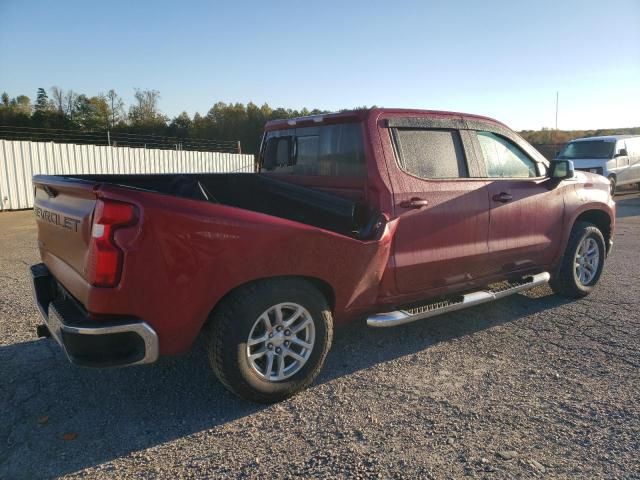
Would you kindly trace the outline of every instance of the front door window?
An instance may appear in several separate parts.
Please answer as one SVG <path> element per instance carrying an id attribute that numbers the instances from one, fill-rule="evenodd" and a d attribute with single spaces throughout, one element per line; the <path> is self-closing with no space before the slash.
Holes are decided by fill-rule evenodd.
<path id="1" fill-rule="evenodd" d="M 531 178 L 539 176 L 536 167 L 536 163 L 531 159 L 514 144 L 510 140 L 490 132 L 478 131 L 477 136 L 483 155 L 487 177 L 494 178 Z"/>

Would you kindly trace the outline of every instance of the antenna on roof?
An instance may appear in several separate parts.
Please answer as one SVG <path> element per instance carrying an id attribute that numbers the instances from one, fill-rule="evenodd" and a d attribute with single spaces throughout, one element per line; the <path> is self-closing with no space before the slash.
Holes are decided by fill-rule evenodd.
<path id="1" fill-rule="evenodd" d="M 555 129 L 558 130 L 558 109 L 559 97 L 559 93 L 557 90 L 556 95 L 556 100 L 555 119 Z"/>

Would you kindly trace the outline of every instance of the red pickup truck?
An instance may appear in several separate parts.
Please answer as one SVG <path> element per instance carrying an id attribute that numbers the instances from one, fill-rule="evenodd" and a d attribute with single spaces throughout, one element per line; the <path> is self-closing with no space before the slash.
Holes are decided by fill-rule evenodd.
<path id="1" fill-rule="evenodd" d="M 31 268 L 36 300 L 46 324 L 39 327 L 39 335 L 54 337 L 74 364 L 99 367 L 141 364 L 188 350 L 202 330 L 206 334 L 210 364 L 223 384 L 238 395 L 261 403 L 281 400 L 308 386 L 319 373 L 331 344 L 334 324 L 365 318 L 370 327 L 393 326 L 486 302 L 548 282 L 557 294 L 577 298 L 588 294 L 599 280 L 613 237 L 615 210 L 606 178 L 574 170 L 570 160 L 548 161 L 518 135 L 494 119 L 458 113 L 379 108 L 268 122 L 259 157 L 260 173 L 160 175 L 86 175 L 33 177 L 41 263 Z"/>

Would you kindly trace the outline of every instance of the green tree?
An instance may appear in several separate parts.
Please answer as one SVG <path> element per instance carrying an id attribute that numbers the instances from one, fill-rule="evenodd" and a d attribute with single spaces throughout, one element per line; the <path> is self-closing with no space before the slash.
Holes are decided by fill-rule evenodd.
<path id="1" fill-rule="evenodd" d="M 39 88 L 37 91 L 36 101 L 31 118 L 31 123 L 33 126 L 45 128 L 52 128 L 60 126 L 60 116 L 55 112 L 55 108 L 52 102 L 51 103 L 44 88 Z"/>
<path id="2" fill-rule="evenodd" d="M 38 88 L 37 92 L 36 101 L 35 108 L 34 106 L 35 113 L 43 114 L 48 111 L 50 106 L 48 97 L 44 88 Z"/>
<path id="3" fill-rule="evenodd" d="M 148 133 L 161 133 L 167 128 L 167 117 L 160 112 L 158 104 L 160 97 L 158 90 L 144 90 L 136 89 L 134 96 L 136 103 L 129 108 L 129 117 L 130 125 L 136 129 Z"/>
<path id="4" fill-rule="evenodd" d="M 189 136 L 189 132 L 193 125 L 193 123 L 187 112 L 183 111 L 182 113 L 173 119 L 169 125 L 168 130 L 170 136 L 174 136 L 184 138 Z"/>
<path id="5" fill-rule="evenodd" d="M 82 94 L 77 96 L 74 109 L 75 113 L 74 121 L 82 130 L 101 130 L 106 129 L 109 125 L 110 113 L 108 104 L 106 98 L 101 95 L 90 97 Z"/>
<path id="6" fill-rule="evenodd" d="M 24 95 L 19 95 L 19 96 L 11 100 L 11 107 L 16 114 L 30 116 L 32 112 L 32 108 L 31 101 L 29 97 Z"/>

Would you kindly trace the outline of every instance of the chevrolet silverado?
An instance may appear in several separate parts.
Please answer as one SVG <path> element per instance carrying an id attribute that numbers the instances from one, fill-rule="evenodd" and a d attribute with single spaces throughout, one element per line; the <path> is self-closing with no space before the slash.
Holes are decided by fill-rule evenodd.
<path id="1" fill-rule="evenodd" d="M 546 283 L 558 294 L 575 299 L 589 294 L 599 280 L 613 239 L 615 209 L 606 178 L 574 169 L 571 160 L 548 161 L 517 134 L 499 122 L 482 116 L 447 112 L 377 108 L 269 122 L 265 128 L 256 173 L 144 175 L 92 175 L 34 176 L 35 212 L 42 263 L 31 267 L 35 299 L 45 323 L 38 328 L 40 336 L 53 336 L 74 364 L 95 367 L 131 365 L 154 362 L 161 355 L 174 355 L 188 350 L 202 331 L 206 335 L 209 361 L 220 382 L 240 397 L 260 402 L 277 402 L 307 387 L 317 376 L 331 347 L 334 325 L 364 318 L 369 327 L 394 326 L 487 302 Z"/>

